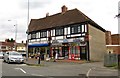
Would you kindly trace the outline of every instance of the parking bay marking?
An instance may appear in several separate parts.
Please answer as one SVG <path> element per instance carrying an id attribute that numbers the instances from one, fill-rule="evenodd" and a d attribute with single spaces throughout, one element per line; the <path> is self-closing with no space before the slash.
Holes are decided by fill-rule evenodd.
<path id="1" fill-rule="evenodd" d="M 20 70 L 24 73 L 27 73 L 21 68 L 16 68 L 14 69 Z"/>

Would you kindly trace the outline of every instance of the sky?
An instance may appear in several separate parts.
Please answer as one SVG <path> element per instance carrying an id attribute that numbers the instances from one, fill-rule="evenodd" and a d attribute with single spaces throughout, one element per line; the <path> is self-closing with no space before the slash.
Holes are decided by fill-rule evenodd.
<path id="1" fill-rule="evenodd" d="M 23 41 L 25 42 L 27 38 L 26 31 L 28 27 L 28 23 L 29 24 L 31 19 L 35 19 L 44 18 L 46 15 L 46 13 L 50 13 L 48 14 L 51 15 L 61 12 L 61 8 L 64 4 L 65 5 L 69 8 L 67 9 L 70 10 L 76 8 L 82 12 L 94 21 L 103 28 L 109 31 L 111 31 L 112 34 L 117 34 L 118 32 L 118 19 L 113 17 L 118 14 L 118 4 L 119 0 L 29 0 L 29 21 L 28 18 L 28 0 L 1 0 L 0 3 L 0 41 L 3 41 L 8 38 L 11 39 L 11 38 L 15 39 L 15 34 L 17 33 L 17 36 L 16 41 L 19 42 Z M 17 28 L 17 32 L 16 31 Z"/>

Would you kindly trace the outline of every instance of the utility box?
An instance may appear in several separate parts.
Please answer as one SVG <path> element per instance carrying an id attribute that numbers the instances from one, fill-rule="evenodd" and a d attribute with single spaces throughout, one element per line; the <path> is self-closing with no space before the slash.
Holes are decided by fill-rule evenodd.
<path id="1" fill-rule="evenodd" d="M 109 67 L 116 66 L 118 63 L 118 55 L 116 54 L 106 54 L 104 57 L 104 66 L 111 66 Z"/>

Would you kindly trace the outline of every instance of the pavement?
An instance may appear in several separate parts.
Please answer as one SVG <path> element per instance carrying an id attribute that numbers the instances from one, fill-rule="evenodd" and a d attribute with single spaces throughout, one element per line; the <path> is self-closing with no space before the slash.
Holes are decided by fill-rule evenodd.
<path id="1" fill-rule="evenodd" d="M 40 62 L 40 64 L 38 64 L 38 59 L 32 59 L 30 58 L 26 61 L 24 62 L 27 64 L 35 64 L 32 66 L 27 66 L 27 72 L 30 73 L 31 73 L 36 76 L 42 75 L 40 76 L 76 76 L 81 75 L 90 76 L 92 77 L 90 78 L 94 78 L 91 76 L 103 76 L 102 78 L 104 78 L 104 76 L 112 76 L 112 77 L 106 77 L 107 78 L 113 78 L 113 77 L 114 76 L 118 76 L 118 71 L 116 69 L 104 67 L 103 62 L 89 62 L 81 60 L 56 60 L 56 62 L 52 61 L 54 60 L 46 61 L 45 60 Z M 38 66 L 37 68 L 36 65 L 40 65 L 40 67 Z M 26 70 L 25 68 L 26 66 L 22 69 Z M 42 65 L 44 66 L 41 66 Z M 31 71 L 32 70 L 34 71 Z"/>
<path id="2" fill-rule="evenodd" d="M 64 63 L 62 62 L 67 63 L 78 63 L 79 64 L 86 63 L 88 61 L 82 60 L 69 60 L 65 59 L 67 60 L 63 59 L 65 60 L 56 60 L 57 63 Z M 27 58 L 29 59 L 25 60 L 25 63 L 28 64 L 36 64 L 34 65 L 38 64 L 38 60 L 40 59 L 31 58 Z M 40 64 L 46 64 L 51 62 L 52 63 L 55 61 L 51 60 L 47 61 L 45 60 L 40 60 Z"/>

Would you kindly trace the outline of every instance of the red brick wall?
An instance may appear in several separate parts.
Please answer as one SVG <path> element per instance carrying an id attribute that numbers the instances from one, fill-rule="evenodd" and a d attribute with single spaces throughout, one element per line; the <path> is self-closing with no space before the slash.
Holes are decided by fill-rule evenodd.
<path id="1" fill-rule="evenodd" d="M 107 46 L 108 53 L 111 49 L 113 53 L 116 54 L 120 54 L 120 46 Z"/>
<path id="2" fill-rule="evenodd" d="M 106 45 L 111 45 L 112 44 L 111 33 L 110 31 L 106 31 L 105 35 L 106 37 Z"/>
<path id="3" fill-rule="evenodd" d="M 120 43 L 119 44 L 120 40 L 120 34 L 113 34 L 112 36 L 111 34 L 112 41 L 112 45 L 119 45 Z"/>

